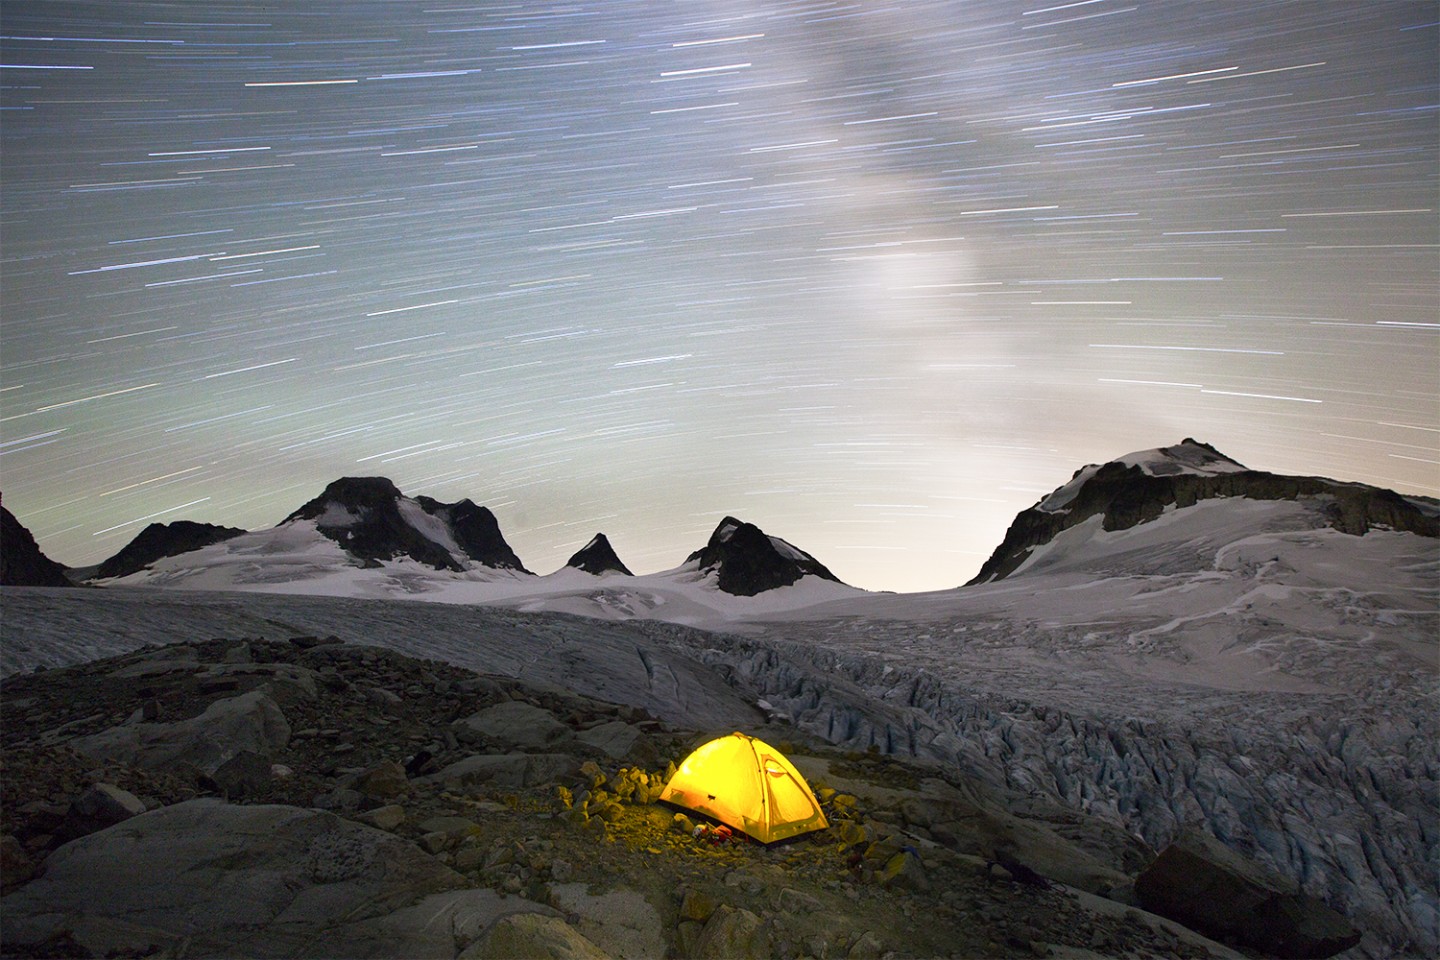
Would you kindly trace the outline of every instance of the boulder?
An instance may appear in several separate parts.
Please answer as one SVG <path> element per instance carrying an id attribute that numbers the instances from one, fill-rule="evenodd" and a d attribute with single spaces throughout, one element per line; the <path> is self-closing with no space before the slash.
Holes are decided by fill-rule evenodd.
<path id="1" fill-rule="evenodd" d="M 396 798 L 407 791 L 409 784 L 405 768 L 396 761 L 384 761 L 360 773 L 349 786 L 363 796 L 371 799 L 388 800 Z"/>
<path id="2" fill-rule="evenodd" d="M 845 956 L 851 960 L 879 960 L 884 954 L 883 944 L 877 935 L 870 931 L 866 931 L 851 945 Z"/>
<path id="3" fill-rule="evenodd" d="M 714 913 L 718 905 L 714 897 L 703 891 L 696 888 L 689 888 L 684 893 L 680 909 L 680 917 L 684 920 L 690 920 L 704 922 Z M 782 906 L 783 904 L 783 895 L 785 891 L 782 890 Z"/>
<path id="4" fill-rule="evenodd" d="M 456 723 L 457 731 L 463 740 L 468 732 L 472 737 L 476 735 L 523 749 L 544 749 L 574 738 L 574 732 L 548 711 L 521 701 L 507 700 L 478 712 Z"/>
<path id="5" fill-rule="evenodd" d="M 579 760 L 564 754 L 477 754 L 453 763 L 434 774 L 417 779 L 418 783 L 435 783 L 465 787 L 485 785 L 501 789 L 517 789 L 554 782 L 574 775 L 579 769 Z"/>
<path id="6" fill-rule="evenodd" d="M 59 828 L 60 835 L 68 839 L 80 837 L 116 824 L 145 812 L 145 804 L 129 792 L 109 783 L 96 783 L 80 794 L 71 804 L 64 821 Z"/>
<path id="7" fill-rule="evenodd" d="M 929 892 L 930 886 L 922 861 L 914 849 L 906 848 L 888 858 L 883 869 L 878 876 L 880 881 L 884 886 L 899 888 L 919 892 Z"/>
<path id="8" fill-rule="evenodd" d="M 349 923 L 326 932 L 317 940 L 291 956 L 346 958 L 350 960 L 389 960 L 393 958 L 450 960 L 467 945 L 473 943 L 499 920 L 513 913 L 553 914 L 545 905 L 516 896 L 507 896 L 488 889 L 463 889 L 432 894 L 412 905 L 375 918 Z"/>
<path id="9" fill-rule="evenodd" d="M 242 750 L 218 766 L 212 775 L 213 780 L 227 799 L 236 800 L 255 796 L 268 787 L 272 779 L 272 764 L 267 756 L 248 750 Z"/>
<path id="10" fill-rule="evenodd" d="M 215 701 L 198 717 L 171 723 L 141 723 L 125 725 L 74 739 L 70 745 L 78 751 L 97 759 L 127 763 L 149 769 L 157 769 L 185 763 L 211 775 L 225 762 L 245 750 L 268 757 L 289 743 L 290 727 L 278 704 L 262 691 L 254 690 L 241 695 Z"/>
<path id="11" fill-rule="evenodd" d="M 402 806 L 395 804 L 390 804 L 356 814 L 352 818 L 364 824 L 388 831 L 392 831 L 406 821 L 406 813 Z"/>
<path id="12" fill-rule="evenodd" d="M 533 913 L 517 913 L 501 918 L 476 941 L 459 954 L 459 960 L 511 960 L 522 957 L 537 960 L 610 960 L 610 956 L 559 918 Z"/>
<path id="13" fill-rule="evenodd" d="M 13 834 L 4 834 L 0 839 L 0 893 L 6 893 L 28 881 L 35 876 L 38 866 L 20 841 Z"/>
<path id="14" fill-rule="evenodd" d="M 614 759 L 628 759 L 644 734 L 639 729 L 622 721 L 616 720 L 606 722 L 580 732 L 577 737 L 581 742 L 594 747 Z M 636 757 L 636 759 L 652 759 L 650 750 L 645 757 Z"/>
<path id="15" fill-rule="evenodd" d="M 479 837 L 482 831 L 478 824 L 466 818 L 455 816 L 435 816 L 419 822 L 416 828 L 421 832 L 420 845 L 432 853 L 453 848 L 468 839 Z"/>
<path id="16" fill-rule="evenodd" d="M 692 956 L 698 960 L 766 960 L 774 954 L 772 941 L 760 918 L 749 910 L 722 905 L 713 913 L 699 936 Z"/>
<path id="17" fill-rule="evenodd" d="M 556 883 L 551 885 L 549 900 L 552 906 L 571 917 L 577 931 L 610 955 L 625 960 L 639 960 L 664 956 L 666 952 L 664 925 L 658 912 L 640 892 L 622 886 L 599 894 L 592 894 L 585 883 Z"/>
<path id="18" fill-rule="evenodd" d="M 62 846 L 45 861 L 43 875 L 0 900 L 6 923 L 6 950 L 17 951 L 65 935 L 73 936 L 89 955 L 141 955 L 183 947 L 186 956 L 240 956 L 313 955 L 314 944 L 342 925 L 382 917 L 429 894 L 460 886 L 464 879 L 411 844 L 389 834 L 321 812 L 280 805 L 235 806 L 208 797 L 154 810 Z"/>
<path id="19" fill-rule="evenodd" d="M 1176 921 L 1213 938 L 1230 941 L 1283 958 L 1326 958 L 1357 944 L 1362 936 L 1346 918 L 1318 899 L 1301 893 L 1295 883 L 1230 849 L 1215 838 L 1195 830 L 1185 830 L 1135 880 L 1135 893 L 1145 909 Z"/>

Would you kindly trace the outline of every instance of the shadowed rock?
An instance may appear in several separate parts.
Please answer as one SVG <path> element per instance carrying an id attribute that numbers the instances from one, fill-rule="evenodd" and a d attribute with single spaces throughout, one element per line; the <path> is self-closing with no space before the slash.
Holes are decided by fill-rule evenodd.
<path id="1" fill-rule="evenodd" d="M 1135 892 L 1143 907 L 1214 938 L 1228 940 L 1283 958 L 1325 958 L 1356 945 L 1362 937 L 1348 920 L 1319 900 L 1299 892 L 1294 883 L 1241 856 L 1207 835 L 1192 830 L 1184 832 L 1135 880 Z"/>
<path id="2" fill-rule="evenodd" d="M 43 876 L 5 898 L 7 953 L 66 933 L 92 956 L 143 956 L 171 950 L 193 956 L 359 956 L 353 949 L 333 953 L 325 939 L 339 933 L 337 920 L 354 922 L 386 916 L 426 895 L 460 886 L 463 878 L 409 842 L 330 814 L 281 805 L 233 806 L 214 799 L 198 799 L 155 810 L 67 844 L 48 857 Z M 391 940 L 395 955 L 408 955 L 406 938 Z"/>
<path id="3" fill-rule="evenodd" d="M 0 505 L 0 586 L 32 586 L 65 587 L 74 586 L 65 575 L 65 567 L 48 558 L 40 549 L 32 534 L 8 509 Z"/>

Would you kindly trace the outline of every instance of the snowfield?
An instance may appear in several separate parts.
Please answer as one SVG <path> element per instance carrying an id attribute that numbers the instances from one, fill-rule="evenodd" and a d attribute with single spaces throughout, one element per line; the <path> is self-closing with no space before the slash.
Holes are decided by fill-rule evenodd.
<path id="1" fill-rule="evenodd" d="M 1355 919 L 1367 933 L 1357 952 L 1372 956 L 1440 953 L 1440 698 L 1440 552 L 1434 539 L 1380 529 L 1355 537 L 1323 525 L 1323 499 L 1209 499 L 1120 531 L 1104 532 L 1097 516 L 1033 550 L 1017 573 L 993 583 L 918 595 L 871 594 L 808 575 L 793 586 L 742 599 L 716 590 L 713 573 L 690 566 L 638 578 L 567 570 L 544 577 L 506 571 L 439 572 L 407 560 L 361 569 L 312 527 L 290 523 L 283 538 L 248 535 L 169 560 L 105 589 L 5 589 L 0 674 L 77 662 L 150 644 L 208 638 L 327 634 L 639 706 L 689 727 L 720 730 L 771 716 L 844 744 L 954 765 L 1038 803 L 1054 801 L 1111 820 L 1159 849 L 1185 824 L 1200 824 L 1232 847 L 1283 872 Z"/>

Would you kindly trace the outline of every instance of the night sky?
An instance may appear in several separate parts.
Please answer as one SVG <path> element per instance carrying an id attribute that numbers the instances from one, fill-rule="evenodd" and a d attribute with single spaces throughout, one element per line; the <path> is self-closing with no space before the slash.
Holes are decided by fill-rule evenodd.
<path id="1" fill-rule="evenodd" d="M 6 504 L 62 564 L 98 563 L 153 521 L 183 519 L 268 528 L 341 475 L 388 475 L 408 494 L 487 504 L 527 567 L 548 573 L 601 529 L 637 573 L 677 566 L 728 512 L 798 544 L 855 586 L 906 591 L 956 586 L 973 575 L 1014 517 L 1085 464 L 1195 436 L 1250 466 L 1440 495 L 1440 245 L 1437 241 L 1437 6 L 1431 2 L 1098 0 L 1051 4 L 970 0 L 583 0 L 579 2 L 5 2 L 1 21 L 0 479 Z"/>

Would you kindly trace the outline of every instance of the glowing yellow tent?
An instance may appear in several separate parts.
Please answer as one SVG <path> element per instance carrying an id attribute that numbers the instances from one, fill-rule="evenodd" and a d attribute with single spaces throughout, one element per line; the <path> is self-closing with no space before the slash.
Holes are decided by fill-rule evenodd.
<path id="1" fill-rule="evenodd" d="M 704 743 L 685 759 L 658 798 L 705 814 L 766 843 L 825 828 L 828 824 L 816 798 L 797 769 L 778 750 L 759 739 L 737 732 Z"/>

